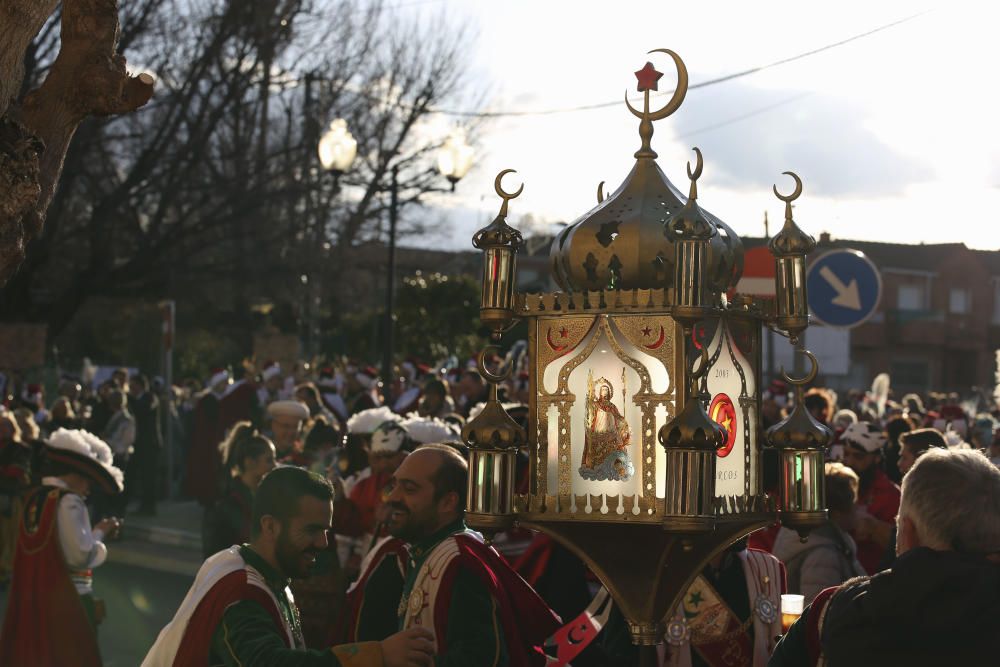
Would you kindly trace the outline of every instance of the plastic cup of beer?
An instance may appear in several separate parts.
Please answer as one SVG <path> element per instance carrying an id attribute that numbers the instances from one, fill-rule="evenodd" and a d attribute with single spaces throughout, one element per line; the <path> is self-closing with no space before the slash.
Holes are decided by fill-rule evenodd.
<path id="1" fill-rule="evenodd" d="M 790 627 L 802 614 L 804 605 L 804 596 L 797 594 L 783 594 L 781 597 L 781 613 L 782 629 L 784 633 L 787 633 Z"/>

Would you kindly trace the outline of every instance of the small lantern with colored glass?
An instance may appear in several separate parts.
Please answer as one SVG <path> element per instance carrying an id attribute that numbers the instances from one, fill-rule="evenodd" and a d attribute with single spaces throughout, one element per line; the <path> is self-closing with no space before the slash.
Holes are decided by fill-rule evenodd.
<path id="1" fill-rule="evenodd" d="M 716 453 L 727 437 L 725 430 L 706 413 L 698 383 L 710 366 L 707 351 L 703 346 L 699 370 L 691 373 L 683 409 L 659 431 L 658 440 L 666 452 L 666 478 L 663 519 L 663 529 L 678 532 L 697 532 L 711 530 L 715 524 L 715 485 Z M 688 163 L 687 172 L 691 182 L 687 203 L 666 223 L 665 234 L 674 242 L 675 266 L 673 318 L 683 326 L 685 344 L 690 338 L 694 325 L 705 317 L 711 309 L 707 301 L 707 266 L 709 243 L 718 230 L 697 205 L 697 180 L 702 173 L 703 161 L 700 149 L 694 148 L 697 158 L 695 170 Z"/>
<path id="2" fill-rule="evenodd" d="M 485 358 L 487 350 L 496 347 L 491 344 L 481 352 L 478 359 L 478 372 L 489 384 L 489 395 L 483 410 L 463 428 L 462 437 L 469 450 L 469 469 L 468 494 L 465 519 L 468 526 L 483 533 L 489 542 L 492 536 L 513 526 L 515 518 L 513 497 L 518 449 L 527 443 L 526 432 L 505 410 L 499 400 L 497 385 L 509 378 L 512 368 L 509 364 L 504 372 L 495 375 L 486 368 Z M 515 170 L 500 171 L 495 181 L 495 190 L 503 201 L 500 211 L 492 223 L 475 234 L 472 245 L 484 251 L 484 268 L 480 315 L 481 321 L 491 328 L 493 341 L 499 341 L 503 332 L 514 319 L 514 291 L 516 254 L 522 243 L 521 234 L 506 223 L 509 201 L 523 192 L 523 184 L 515 193 L 506 193 L 501 186 L 502 176 Z"/>
<path id="3" fill-rule="evenodd" d="M 792 202 L 798 198 L 802 191 L 802 183 L 798 176 L 792 172 L 783 172 L 795 180 L 795 189 L 791 195 L 782 196 L 774 186 L 774 194 L 785 203 L 785 221 L 782 229 L 769 241 L 769 248 L 775 259 L 775 270 L 777 311 L 776 324 L 778 328 L 787 332 L 794 343 L 809 324 L 805 259 L 816 247 L 815 240 L 798 227 L 792 217 Z"/>
<path id="4" fill-rule="evenodd" d="M 658 435 L 659 442 L 666 452 L 665 468 L 666 480 L 662 525 L 664 530 L 683 533 L 694 533 L 712 530 L 715 526 L 715 483 L 717 451 L 726 440 L 728 432 L 707 414 L 703 404 L 703 396 L 696 386 L 709 367 L 708 351 L 703 348 L 698 371 L 692 372 L 684 406 L 677 416 L 661 428 Z"/>
<path id="5" fill-rule="evenodd" d="M 667 222 L 665 233 L 673 242 L 675 254 L 674 304 L 673 315 L 688 331 L 699 320 L 703 318 L 710 306 L 707 301 L 709 244 L 718 230 L 697 204 L 697 180 L 702 173 L 703 161 L 700 149 L 694 147 L 698 162 L 693 172 L 689 162 L 686 169 L 690 180 L 689 197 L 683 208 Z"/>
<path id="6" fill-rule="evenodd" d="M 515 518 L 513 499 L 516 469 L 516 455 L 519 448 L 527 444 L 526 432 L 504 409 L 498 398 L 497 384 L 507 379 L 512 369 L 510 365 L 501 374 L 493 374 L 485 366 L 485 348 L 479 355 L 479 372 L 489 383 L 488 399 L 482 411 L 466 424 L 462 431 L 463 440 L 469 448 L 469 470 L 468 493 L 465 520 L 468 526 L 483 533 L 488 542 L 498 532 L 505 531 L 513 526 Z"/>
<path id="7" fill-rule="evenodd" d="M 516 173 L 514 169 L 507 169 L 499 173 L 495 180 L 495 190 L 503 200 L 499 213 L 493 221 L 474 235 L 472 241 L 474 247 L 484 252 L 484 265 L 480 312 L 480 320 L 493 331 L 493 339 L 498 341 L 504 329 L 510 324 L 514 317 L 514 296 L 516 261 L 516 255 L 523 242 L 520 232 L 508 225 L 506 221 L 509 201 L 519 195 L 523 190 L 523 184 L 515 193 L 506 193 L 501 186 L 501 178 L 508 173 Z"/>
<path id="8" fill-rule="evenodd" d="M 780 457 L 780 500 L 779 515 L 782 525 L 797 531 L 804 542 L 810 531 L 824 524 L 827 519 L 825 496 L 825 450 L 832 438 L 831 430 L 815 420 L 804 405 L 802 388 L 815 378 L 818 370 L 817 358 L 807 350 L 801 350 L 810 360 L 813 366 L 806 377 L 798 379 L 783 376 L 795 389 L 795 402 L 791 415 L 767 430 L 766 435 L 768 444 L 778 450 Z"/>

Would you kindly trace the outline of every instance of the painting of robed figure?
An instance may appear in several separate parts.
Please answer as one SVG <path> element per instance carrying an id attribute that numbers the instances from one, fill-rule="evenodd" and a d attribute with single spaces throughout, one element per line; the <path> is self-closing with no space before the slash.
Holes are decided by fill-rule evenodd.
<path id="1" fill-rule="evenodd" d="M 622 411 L 614 403 L 615 388 L 611 381 L 603 377 L 594 380 L 592 371 L 588 371 L 586 406 L 585 444 L 579 473 L 584 479 L 596 481 L 628 481 L 634 473 L 634 467 L 628 452 L 631 440 L 631 431 L 624 417 L 626 390 L 624 367 L 622 373 Z"/>

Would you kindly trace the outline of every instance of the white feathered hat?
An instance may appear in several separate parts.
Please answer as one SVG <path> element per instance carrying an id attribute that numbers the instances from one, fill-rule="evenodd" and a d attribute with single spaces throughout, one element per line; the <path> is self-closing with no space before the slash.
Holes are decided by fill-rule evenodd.
<path id="1" fill-rule="evenodd" d="M 98 437 L 84 430 L 71 430 L 60 428 L 51 435 L 47 442 L 47 460 L 68 466 L 101 486 L 107 493 L 120 493 L 123 489 L 123 472 L 113 465 L 113 453 L 109 446 Z"/>
<path id="2" fill-rule="evenodd" d="M 453 424 L 434 418 L 425 418 L 410 414 L 401 424 L 413 440 L 419 444 L 440 443 L 455 441 L 461 439 L 461 435 Z"/>
<path id="3" fill-rule="evenodd" d="M 383 423 L 387 421 L 403 422 L 403 417 L 395 413 L 388 406 L 382 406 L 361 411 L 351 416 L 347 421 L 347 432 L 353 434 L 371 434 Z"/>
<path id="4" fill-rule="evenodd" d="M 880 452 L 887 442 L 887 438 L 882 429 L 875 425 L 868 422 L 859 421 L 848 426 L 840 439 L 844 442 L 861 448 L 868 453 Z"/>

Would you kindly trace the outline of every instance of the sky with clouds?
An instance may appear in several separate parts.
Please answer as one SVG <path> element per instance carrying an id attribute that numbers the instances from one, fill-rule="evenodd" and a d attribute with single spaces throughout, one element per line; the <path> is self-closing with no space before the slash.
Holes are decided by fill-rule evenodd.
<path id="1" fill-rule="evenodd" d="M 685 191 L 685 165 L 699 146 L 706 164 L 699 185 L 700 202 L 743 235 L 761 235 L 765 210 L 773 223 L 781 220 L 783 208 L 770 191 L 773 183 L 786 192 L 792 183 L 780 173 L 789 169 L 800 174 L 806 188 L 794 213 L 801 227 L 816 235 L 825 230 L 838 238 L 928 243 L 960 241 L 977 248 L 1000 249 L 1000 133 L 997 129 L 996 63 L 1000 62 L 1000 42 L 995 35 L 1000 9 L 991 3 L 911 1 L 816 3 L 788 2 L 728 2 L 512 0 L 501 2 L 433 0 L 398 4 L 399 16 L 443 16 L 468 23 L 476 38 L 468 41 L 468 74 L 486 92 L 488 111 L 533 111 L 568 108 L 621 100 L 626 89 L 635 94 L 635 72 L 649 59 L 663 73 L 659 90 L 672 91 L 676 77 L 671 59 L 663 54 L 646 55 L 651 48 L 672 48 L 686 61 L 691 85 L 801 54 L 912 16 L 899 25 L 798 60 L 688 92 L 684 105 L 670 118 L 657 122 L 653 145 L 665 174 Z M 524 214 L 553 223 L 571 221 L 594 206 L 597 183 L 612 191 L 628 172 L 639 144 L 636 120 L 620 102 L 602 109 L 496 118 L 483 127 L 475 166 L 455 193 L 434 202 L 448 214 L 449 230 L 429 242 L 459 248 L 499 207 L 491 182 L 500 169 L 515 168 L 525 184 L 524 194 L 510 205 L 514 223 Z"/>

